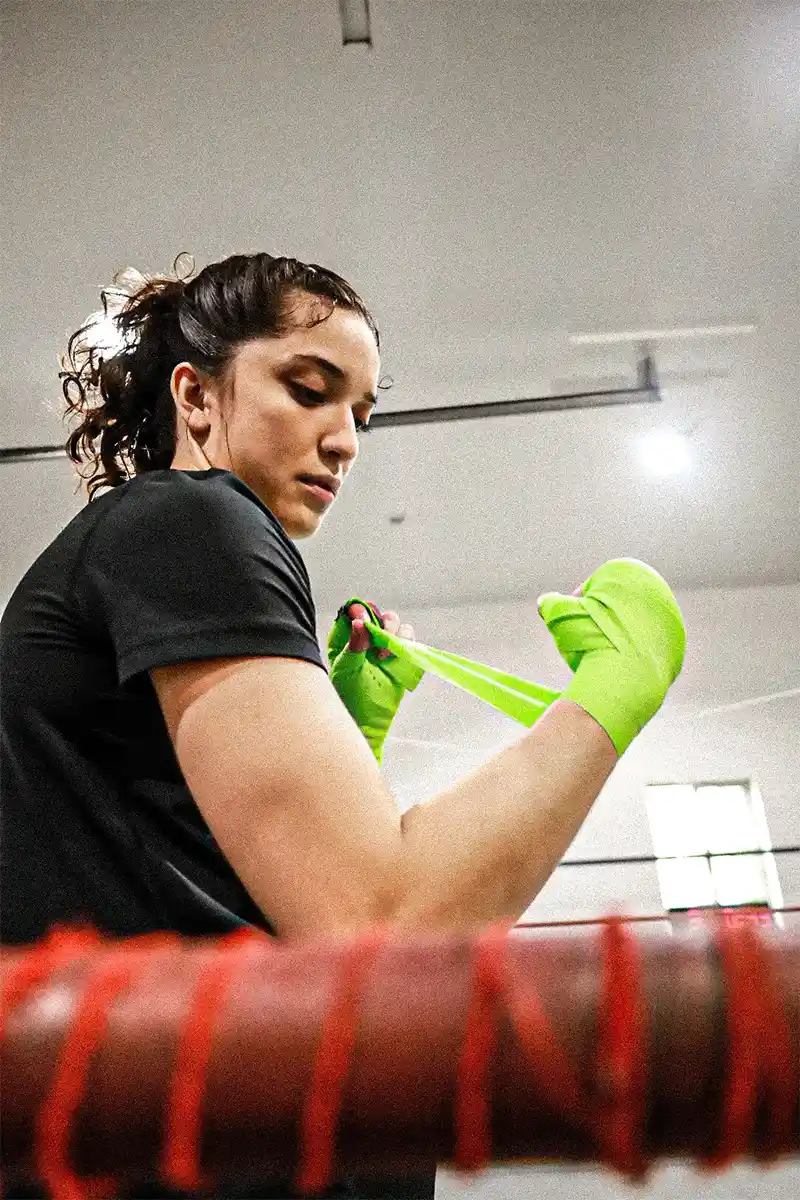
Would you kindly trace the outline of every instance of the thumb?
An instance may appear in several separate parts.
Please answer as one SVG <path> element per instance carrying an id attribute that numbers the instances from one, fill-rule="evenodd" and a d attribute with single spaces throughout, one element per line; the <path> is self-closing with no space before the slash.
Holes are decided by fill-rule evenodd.
<path id="1" fill-rule="evenodd" d="M 352 623 L 351 635 L 347 646 L 347 650 L 352 653 L 364 653 L 369 649 L 371 642 L 369 633 L 365 628 L 364 620 L 360 619 L 355 619 Z"/>

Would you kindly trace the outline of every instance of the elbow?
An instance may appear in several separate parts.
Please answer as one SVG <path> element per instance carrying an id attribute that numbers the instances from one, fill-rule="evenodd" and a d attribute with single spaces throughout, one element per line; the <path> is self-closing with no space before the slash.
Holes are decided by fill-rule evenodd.
<path id="1" fill-rule="evenodd" d="M 399 915 L 406 909 L 406 903 L 397 870 L 390 879 L 365 888 L 364 881 L 352 881 L 351 886 L 334 888 L 318 898 L 318 903 L 308 903 L 308 896 L 301 910 L 287 914 L 283 920 L 267 914 L 278 938 L 282 940 L 327 940 L 356 939 L 378 930 L 396 927 Z"/>

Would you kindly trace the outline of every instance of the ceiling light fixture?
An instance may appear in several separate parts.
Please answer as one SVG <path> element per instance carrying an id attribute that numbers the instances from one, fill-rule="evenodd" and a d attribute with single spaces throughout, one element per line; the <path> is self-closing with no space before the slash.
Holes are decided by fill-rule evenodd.
<path id="1" fill-rule="evenodd" d="M 650 474 L 665 477 L 685 473 L 692 466 L 692 456 L 689 436 L 674 429 L 663 428 L 651 431 L 641 438 L 638 445 L 639 457 L 644 467 Z"/>
<path id="2" fill-rule="evenodd" d="M 368 0 L 339 0 L 343 45 L 361 44 L 371 47 L 371 31 L 369 7 Z"/>

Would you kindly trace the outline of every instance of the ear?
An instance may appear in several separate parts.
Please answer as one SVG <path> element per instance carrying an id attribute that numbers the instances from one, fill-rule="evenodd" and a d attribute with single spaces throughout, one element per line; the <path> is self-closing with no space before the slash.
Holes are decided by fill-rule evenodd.
<path id="1" fill-rule="evenodd" d="M 188 362 L 183 362 L 176 365 L 173 370 L 170 382 L 170 388 L 176 407 L 179 424 L 188 427 L 196 437 L 209 432 L 211 422 L 208 407 L 208 378 L 192 364 Z"/>

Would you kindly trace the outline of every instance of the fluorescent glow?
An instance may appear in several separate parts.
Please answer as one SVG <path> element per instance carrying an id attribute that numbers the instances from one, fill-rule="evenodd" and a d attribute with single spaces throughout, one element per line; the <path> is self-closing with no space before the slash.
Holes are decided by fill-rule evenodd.
<path id="1" fill-rule="evenodd" d="M 639 457 L 645 468 L 653 475 L 668 476 L 681 473 L 689 469 L 692 459 L 689 440 L 685 435 L 673 430 L 666 429 L 653 431 L 642 438 L 639 444 Z"/>

